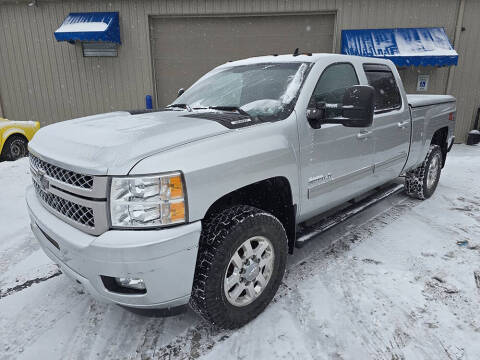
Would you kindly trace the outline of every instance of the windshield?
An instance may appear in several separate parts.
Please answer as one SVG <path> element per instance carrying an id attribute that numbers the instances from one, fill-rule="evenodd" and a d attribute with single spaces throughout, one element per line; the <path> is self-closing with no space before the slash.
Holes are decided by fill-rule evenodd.
<path id="1" fill-rule="evenodd" d="M 203 77 L 182 94 L 172 105 L 180 104 L 184 107 L 193 109 L 212 108 L 224 108 L 237 109 L 241 112 L 246 112 L 250 117 L 263 119 L 267 118 L 284 119 L 292 112 L 299 92 L 310 67 L 310 63 L 294 62 L 296 63 L 269 63 L 246 65 L 218 69 L 214 70 Z"/>

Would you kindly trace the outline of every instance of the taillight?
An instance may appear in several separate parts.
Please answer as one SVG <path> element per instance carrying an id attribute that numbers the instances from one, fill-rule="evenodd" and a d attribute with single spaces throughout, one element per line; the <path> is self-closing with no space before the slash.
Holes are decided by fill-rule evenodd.
<path id="1" fill-rule="evenodd" d="M 449 113 L 449 121 L 454 121 L 455 117 L 454 118 L 454 113 L 452 112 L 453 113 Z"/>

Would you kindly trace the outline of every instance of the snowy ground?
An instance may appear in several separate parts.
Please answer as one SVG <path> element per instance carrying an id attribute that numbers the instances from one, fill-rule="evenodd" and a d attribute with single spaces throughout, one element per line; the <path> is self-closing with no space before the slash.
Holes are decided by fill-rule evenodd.
<path id="1" fill-rule="evenodd" d="M 400 194 L 392 196 L 308 243 L 290 258 L 286 277 L 273 303 L 256 320 L 237 331 L 222 331 L 209 326 L 190 310 L 177 316 L 161 317 L 155 312 L 135 313 L 120 307 L 97 302 L 74 285 L 44 256 L 31 234 L 23 197 L 24 188 L 30 182 L 27 159 L 0 165 L 0 359 L 231 359 L 480 359 L 480 273 L 476 284 L 474 271 L 480 272 L 480 148 L 458 145 L 450 154 L 437 191 L 430 200 L 423 202 L 411 200 Z"/>

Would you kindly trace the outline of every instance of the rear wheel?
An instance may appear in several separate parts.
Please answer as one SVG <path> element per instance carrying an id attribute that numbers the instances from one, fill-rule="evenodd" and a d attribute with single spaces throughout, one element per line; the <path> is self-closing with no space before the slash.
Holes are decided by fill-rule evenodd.
<path id="1" fill-rule="evenodd" d="M 431 145 L 425 160 L 421 166 L 411 171 L 407 172 L 405 179 L 405 187 L 407 194 L 415 198 L 422 199 L 426 199 L 432 196 L 438 184 L 440 177 L 443 161 L 442 153 L 440 147 L 437 145 Z"/>
<path id="2" fill-rule="evenodd" d="M 285 230 L 281 222 L 274 216 L 262 210 L 248 206 L 237 206 L 225 210 L 205 221 L 201 237 L 191 301 L 191 306 L 207 320 L 223 328 L 237 328 L 252 320 L 265 309 L 274 296 L 281 282 L 285 271 L 287 251 L 287 238 Z"/>
<path id="3" fill-rule="evenodd" d="M 11 135 L 6 141 L 2 151 L 1 158 L 8 161 L 13 161 L 21 158 L 27 156 L 28 152 L 28 143 L 26 139 L 22 136 L 18 135 Z"/>

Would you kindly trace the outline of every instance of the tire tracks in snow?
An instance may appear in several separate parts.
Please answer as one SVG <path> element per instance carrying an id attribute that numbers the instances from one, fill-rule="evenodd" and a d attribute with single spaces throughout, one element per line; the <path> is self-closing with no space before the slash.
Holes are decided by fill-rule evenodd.
<path id="1" fill-rule="evenodd" d="M 40 283 L 61 275 L 63 273 L 59 270 L 54 271 L 54 272 L 42 277 L 38 277 L 24 282 L 23 283 L 10 288 L 5 289 L 5 290 L 0 289 L 0 299 L 8 296 L 23 290 L 32 286 L 32 285 Z"/>
<path id="2" fill-rule="evenodd" d="M 272 303 L 277 303 L 286 298 L 286 302 L 297 291 L 298 283 L 318 274 L 327 259 L 333 257 L 338 257 L 343 253 L 350 250 L 351 246 L 368 238 L 375 232 L 387 226 L 413 207 L 420 203 L 420 201 L 408 198 L 403 198 L 397 203 L 363 223 L 356 226 L 354 230 L 348 230 L 326 247 L 309 253 L 305 258 L 290 265 L 286 271 L 284 279 Z M 166 345 L 156 347 L 152 338 L 144 340 L 144 344 L 150 344 L 155 347 L 155 352 L 150 348 L 141 347 L 137 349 L 138 359 L 160 360 L 195 359 L 210 352 L 217 344 L 228 339 L 235 332 L 228 330 L 222 330 L 201 320 L 200 324 L 192 327 Z M 308 316 L 309 312 L 304 308 L 300 307 L 295 315 L 301 320 L 298 324 L 306 332 L 322 329 L 322 324 Z M 318 351 L 318 344 L 310 343 L 312 354 Z M 384 344 L 386 340 L 378 336 L 378 343 Z M 145 333 L 145 337 L 149 337 L 149 333 Z M 355 303 L 352 298 L 351 304 Z"/>
<path id="3" fill-rule="evenodd" d="M 230 338 L 234 332 L 219 329 L 198 318 L 189 311 L 186 316 L 181 315 L 178 320 L 151 318 L 144 321 L 128 313 L 120 315 L 123 319 L 118 325 L 118 331 L 114 333 L 109 332 L 108 339 L 109 344 L 105 349 L 101 343 L 93 343 L 85 338 L 85 334 L 75 333 L 79 338 L 72 338 L 69 344 L 79 351 L 86 344 L 92 351 L 84 351 L 83 355 L 88 358 L 98 352 L 106 358 L 142 359 L 196 359 L 210 352 L 214 347 Z M 402 198 L 382 212 L 375 214 L 360 225 L 356 225 L 353 230 L 347 226 L 339 232 L 337 228 L 326 244 L 318 245 L 305 245 L 312 251 L 306 252 L 289 264 L 284 280 L 272 303 L 277 303 L 286 297 L 293 296 L 297 283 L 316 275 L 328 257 L 335 257 L 349 250 L 352 245 L 367 238 L 377 230 L 386 226 L 399 217 L 408 209 L 416 205 L 419 201 Z M 104 315 L 99 313 L 114 311 L 117 315 L 112 317 L 115 321 L 118 316 L 118 311 L 112 310 L 108 307 L 99 306 L 98 308 L 87 307 L 86 312 L 90 314 L 86 319 L 79 324 L 78 331 L 86 331 L 92 338 L 97 334 L 98 326 L 106 327 L 98 323 L 103 321 Z M 61 272 L 57 272 L 33 279 L 1 292 L 0 298 L 15 294 L 35 284 L 43 282 L 58 276 Z M 317 329 L 321 328 L 321 323 L 311 323 L 307 316 L 302 316 L 306 329 Z M 315 349 L 316 345 L 310 342 L 309 347 Z M 172 333 L 172 324 L 177 329 Z M 132 338 L 132 329 L 136 336 Z M 127 345 L 120 345 L 128 341 Z M 125 331 L 121 330 L 126 326 Z"/>

